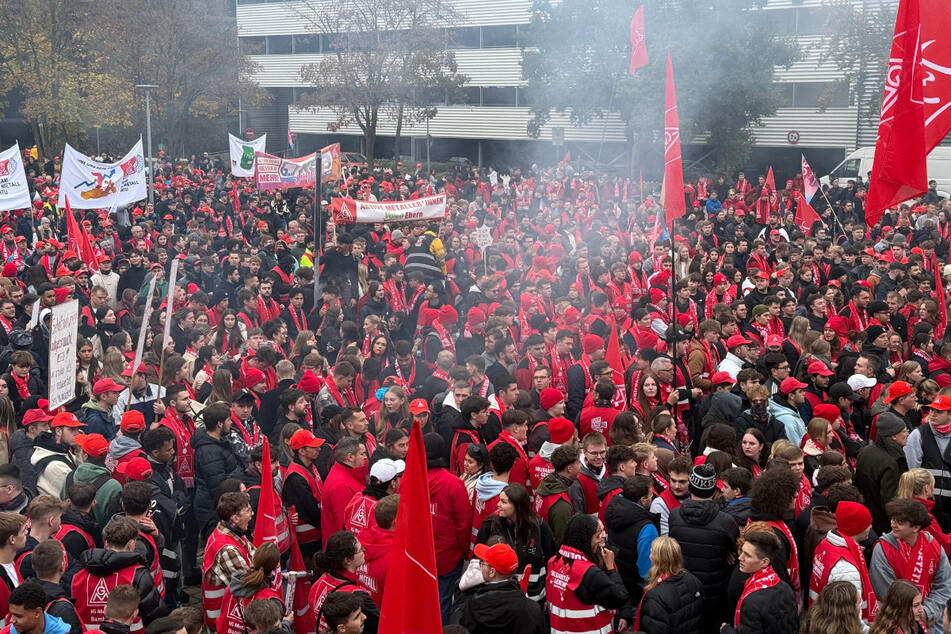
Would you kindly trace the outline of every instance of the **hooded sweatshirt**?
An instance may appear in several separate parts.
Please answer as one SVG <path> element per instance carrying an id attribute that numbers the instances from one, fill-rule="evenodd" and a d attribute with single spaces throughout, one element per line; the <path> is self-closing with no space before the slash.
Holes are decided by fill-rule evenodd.
<path id="1" fill-rule="evenodd" d="M 106 460 L 106 467 L 113 469 L 115 466 L 124 456 L 137 450 L 141 450 L 141 445 L 137 439 L 121 435 L 118 435 L 110 442 L 108 456 Z"/>
<path id="2" fill-rule="evenodd" d="M 478 477 L 475 488 L 477 499 L 481 502 L 487 502 L 500 494 L 503 489 L 507 486 L 506 482 L 495 480 L 492 473 L 483 473 Z"/>
<path id="3" fill-rule="evenodd" d="M 382 602 L 383 586 L 388 566 L 388 561 L 395 531 L 381 528 L 375 524 L 361 532 L 360 540 L 365 552 L 365 571 L 358 572 L 361 582 L 370 591 L 371 597 L 379 606 Z"/>
<path id="4" fill-rule="evenodd" d="M 118 481 L 110 477 L 98 489 L 95 496 L 96 503 L 92 509 L 92 515 L 101 530 L 112 518 L 114 514 L 120 511 L 120 500 L 122 488 Z M 90 462 L 84 462 L 79 465 L 73 475 L 73 482 L 93 483 L 102 476 L 110 475 L 110 471 L 104 466 Z M 61 498 L 66 499 L 66 483 L 64 482 Z M 124 437 L 119 436 L 117 440 Z"/>
<path id="5" fill-rule="evenodd" d="M 44 634 L 68 634 L 71 630 L 70 626 L 61 619 L 44 612 L 44 618 L 45 622 L 44 627 Z M 15 627 L 11 624 L 9 627 L 10 634 L 17 634 Z"/>

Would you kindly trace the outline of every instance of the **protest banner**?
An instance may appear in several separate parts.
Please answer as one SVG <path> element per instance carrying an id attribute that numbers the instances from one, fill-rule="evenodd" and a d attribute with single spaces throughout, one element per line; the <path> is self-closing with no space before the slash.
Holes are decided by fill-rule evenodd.
<path id="1" fill-rule="evenodd" d="M 128 206 L 147 197 L 147 178 L 141 138 L 126 155 L 116 163 L 102 163 L 80 153 L 67 144 L 63 156 L 61 183 L 59 191 L 58 206 L 64 207 L 68 195 L 72 208 L 79 209 L 112 208 Z"/>
<path id="2" fill-rule="evenodd" d="M 12 147 L 0 152 L 0 211 L 4 211 L 28 208 L 31 206 L 31 201 L 28 183 L 26 178 L 22 156 L 18 144 L 16 142 Z"/>
<path id="3" fill-rule="evenodd" d="M 316 153 L 293 159 L 287 159 L 275 156 L 259 151 L 255 156 L 255 162 L 254 175 L 256 188 L 261 191 L 284 190 L 294 188 L 314 187 L 316 181 L 316 165 L 317 157 Z"/>
<path id="4" fill-rule="evenodd" d="M 326 182 L 340 181 L 341 177 L 341 168 L 340 143 L 334 143 L 321 149 L 321 181 Z"/>
<path id="5" fill-rule="evenodd" d="M 332 199 L 332 209 L 334 221 L 338 223 L 371 223 L 384 222 L 388 223 L 440 219 L 447 217 L 446 195 L 439 195 L 412 200 L 382 203 L 338 198 Z"/>
<path id="6" fill-rule="evenodd" d="M 79 317 L 79 306 L 78 299 L 52 307 L 50 330 L 50 345 L 48 382 L 49 388 L 48 398 L 50 411 L 68 403 L 75 398 L 76 376 L 76 357 Z"/>
<path id="7" fill-rule="evenodd" d="M 229 146 L 231 169 L 232 175 L 242 177 L 254 177 L 255 154 L 259 152 L 264 152 L 266 144 L 266 139 L 267 135 L 263 134 L 256 139 L 248 141 L 244 141 L 239 138 L 229 134 Z"/>

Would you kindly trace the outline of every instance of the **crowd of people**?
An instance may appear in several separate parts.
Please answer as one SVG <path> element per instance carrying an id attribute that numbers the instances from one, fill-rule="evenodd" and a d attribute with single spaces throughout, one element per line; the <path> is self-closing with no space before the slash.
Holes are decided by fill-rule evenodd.
<path id="1" fill-rule="evenodd" d="M 445 633 L 566 632 L 885 634 L 947 631 L 951 581 L 951 347 L 943 288 L 951 279 L 951 203 L 935 193 L 891 211 L 874 228 L 865 226 L 862 180 L 826 187 L 813 226 L 795 225 L 801 174 L 775 192 L 765 179 L 701 178 L 685 185 L 687 213 L 666 231 L 664 210 L 630 178 L 559 167 L 504 170 L 456 166 L 448 173 L 349 166 L 342 181 L 322 185 L 316 232 L 312 191 L 258 192 L 209 155 L 158 160 L 154 173 L 155 203 L 77 213 L 97 257 L 89 262 L 69 247 L 64 210 L 57 208 L 59 163 L 25 157 L 34 207 L 2 214 L 0 225 L 0 612 L 10 632 L 235 632 L 377 632 L 411 427 L 421 425 L 428 473 L 441 615 Z M 80 305 L 75 400 L 54 410 L 47 401 L 51 308 L 74 299 Z M 447 194 L 446 219 L 414 223 L 334 224 L 330 198 L 404 201 L 436 193 Z M 273 518 L 275 542 L 251 545 L 257 514 Z M 488 227 L 494 243 L 483 251 L 470 238 L 477 227 Z M 302 606 L 291 600 L 298 587 L 311 588 Z"/>

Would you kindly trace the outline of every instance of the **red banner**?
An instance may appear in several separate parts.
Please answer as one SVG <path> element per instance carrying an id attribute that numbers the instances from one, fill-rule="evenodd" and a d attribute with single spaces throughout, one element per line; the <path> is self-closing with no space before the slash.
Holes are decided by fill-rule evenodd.
<path id="1" fill-rule="evenodd" d="M 921 31 L 920 62 L 923 68 L 923 93 L 925 124 L 925 150 L 929 152 L 951 131 L 951 11 L 943 0 L 922 0 L 920 7 L 921 15 Z"/>
<path id="2" fill-rule="evenodd" d="M 68 247 L 75 252 L 91 272 L 98 272 L 99 268 L 98 259 L 91 244 L 88 234 L 85 229 L 78 224 L 74 216 L 70 205 L 68 196 L 64 195 L 67 226 L 67 235 Z"/>
<path id="3" fill-rule="evenodd" d="M 444 218 L 448 215 L 445 194 L 412 200 L 381 203 L 339 198 L 332 198 L 332 210 L 335 223 L 379 223 L 408 222 L 426 220 L 436 220 Z"/>
<path id="4" fill-rule="evenodd" d="M 665 149 L 664 155 L 665 161 L 663 199 L 664 212 L 668 230 L 673 236 L 673 224 L 674 220 L 685 215 L 686 209 L 684 194 L 682 160 L 677 106 L 671 58 L 668 52 L 666 75 L 665 121 L 664 123 Z"/>
<path id="5" fill-rule="evenodd" d="M 629 74 L 634 75 L 637 69 L 648 64 L 648 58 L 646 46 L 644 16 L 644 7 L 642 4 L 636 11 L 631 22 L 630 29 L 630 40 L 632 47 L 631 56 L 629 66 Z"/>

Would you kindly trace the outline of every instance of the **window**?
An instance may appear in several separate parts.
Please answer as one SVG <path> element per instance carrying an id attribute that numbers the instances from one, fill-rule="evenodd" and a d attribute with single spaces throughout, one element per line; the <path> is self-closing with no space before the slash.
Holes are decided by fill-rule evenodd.
<path id="1" fill-rule="evenodd" d="M 319 35 L 308 34 L 306 35 L 293 35 L 294 53 L 298 54 L 309 53 L 316 53 L 320 52 L 320 42 Z"/>
<path id="2" fill-rule="evenodd" d="M 482 93 L 482 105 L 487 106 L 516 106 L 516 87 L 484 87 Z"/>
<path id="3" fill-rule="evenodd" d="M 488 26 L 482 27 L 482 48 L 513 47 L 517 45 L 517 27 L 514 25 L 504 25 L 500 26 Z"/>
<path id="4" fill-rule="evenodd" d="M 534 99 L 530 92 L 530 90 L 526 88 L 519 87 L 517 90 L 517 106 L 530 106 L 534 104 Z"/>
<path id="5" fill-rule="evenodd" d="M 314 88 L 303 87 L 293 88 L 293 103 L 299 103 L 304 100 L 316 94 L 316 89 Z"/>
<path id="6" fill-rule="evenodd" d="M 339 48 L 339 34 L 322 34 L 319 36 L 321 47 L 320 51 L 325 53 L 332 52 L 337 52 Z"/>
<path id="7" fill-rule="evenodd" d="M 463 88 L 456 93 L 450 101 L 450 105 L 470 105 L 479 106 L 481 103 L 481 89 L 477 86 L 469 86 Z"/>
<path id="8" fill-rule="evenodd" d="M 243 37 L 239 38 L 239 47 L 242 53 L 248 55 L 263 55 L 266 51 L 266 38 L 262 36 L 257 36 L 253 37 Z"/>
<path id="9" fill-rule="evenodd" d="M 824 7 L 812 7 L 808 8 L 800 8 L 796 9 L 796 34 L 801 35 L 818 35 L 826 32 L 830 15 L 828 10 Z"/>
<path id="10" fill-rule="evenodd" d="M 849 105 L 848 87 L 842 84 L 834 82 L 801 82 L 795 84 L 793 106 L 800 108 L 823 107 L 843 107 Z"/>
<path id="11" fill-rule="evenodd" d="M 461 49 L 472 48 L 480 48 L 480 31 L 479 27 L 461 27 L 448 30 L 448 48 L 457 48 Z"/>
<path id="12" fill-rule="evenodd" d="M 852 158 L 844 161 L 830 173 L 830 178 L 853 178 L 859 176 L 860 160 L 859 158 Z"/>
<path id="13" fill-rule="evenodd" d="M 268 54 L 291 54 L 292 50 L 292 37 L 289 35 L 273 35 L 268 37 Z"/>

